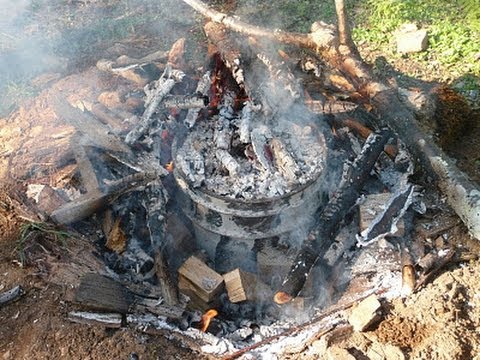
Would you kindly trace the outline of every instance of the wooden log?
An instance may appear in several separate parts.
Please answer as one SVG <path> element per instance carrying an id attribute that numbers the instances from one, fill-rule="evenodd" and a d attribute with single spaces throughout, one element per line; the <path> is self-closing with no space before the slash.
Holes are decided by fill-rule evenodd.
<path id="1" fill-rule="evenodd" d="M 171 318 L 180 318 L 184 311 L 182 307 L 178 306 L 171 306 L 162 304 L 158 299 L 147 298 L 134 294 L 130 291 L 122 284 L 110 278 L 93 273 L 83 275 L 78 289 L 76 289 L 73 301 L 84 308 L 97 311 L 113 312 L 123 314 L 136 311 L 149 312 L 154 314 Z"/>
<path id="2" fill-rule="evenodd" d="M 154 257 L 155 265 L 155 273 L 160 284 L 163 299 L 165 300 L 166 304 L 171 305 L 175 305 L 179 303 L 178 293 L 178 289 L 172 278 L 171 273 L 168 266 L 168 262 L 164 251 L 160 250 L 157 250 Z"/>
<path id="3" fill-rule="evenodd" d="M 99 313 L 87 312 L 73 311 L 68 313 L 68 320 L 77 323 L 91 325 L 96 325 L 103 326 L 109 328 L 120 328 L 122 325 L 122 315 L 117 313 Z"/>
<path id="4" fill-rule="evenodd" d="M 86 111 L 82 111 L 79 109 L 72 106 L 64 99 L 57 97 L 54 101 L 55 110 L 58 116 L 65 119 L 65 121 L 71 125 L 94 145 L 100 148 L 112 151 L 127 153 L 131 152 L 130 148 L 118 137 L 112 133 L 108 127 L 99 121 L 92 115 Z"/>
<path id="5" fill-rule="evenodd" d="M 272 290 L 265 284 L 259 280 L 255 274 L 247 272 L 238 268 L 223 275 L 223 278 L 225 282 L 225 286 L 230 302 L 235 303 L 245 301 L 263 301 L 271 297 Z"/>
<path id="6" fill-rule="evenodd" d="M 154 179 L 158 176 L 153 173 L 137 173 L 115 181 L 106 186 L 103 193 L 99 192 L 85 194 L 59 208 L 52 212 L 50 216 L 53 221 L 59 224 L 70 224 L 82 220 L 95 213 L 104 209 L 112 203 L 119 196 L 136 187 L 143 185 L 147 182 Z"/>
<path id="7" fill-rule="evenodd" d="M 336 237 L 334 237 L 339 225 L 355 203 L 363 186 L 369 175 L 377 159 L 391 135 L 390 131 L 384 129 L 370 136 L 365 143 L 361 152 L 352 165 L 349 166 L 344 174 L 340 185 L 337 191 L 330 200 L 320 214 L 316 225 L 308 237 L 303 243 L 301 248 L 288 274 L 279 290 L 274 297 L 274 301 L 279 304 L 282 304 L 290 301 L 300 293 L 307 279 L 311 269 L 318 259 L 320 255 L 325 253 Z M 326 265 L 326 271 L 329 271 Z"/>
<path id="8" fill-rule="evenodd" d="M 191 295 L 195 296 L 206 304 L 212 303 L 223 290 L 224 288 L 224 281 L 222 276 L 207 266 L 204 262 L 193 256 L 190 256 L 178 270 L 179 278 L 179 290 L 189 296 Z"/>
<path id="9" fill-rule="evenodd" d="M 75 293 L 74 302 L 86 308 L 98 311 L 115 312 L 126 314 L 134 301 L 134 297 L 124 286 L 110 278 L 108 278 L 94 273 L 83 275 L 79 286 Z"/>
<path id="10" fill-rule="evenodd" d="M 175 83 L 182 81 L 185 74 L 178 70 L 172 70 L 167 68 L 160 78 L 154 83 L 154 88 L 149 91 L 148 90 L 145 110 L 140 120 L 130 132 L 126 135 L 125 140 L 126 143 L 131 145 L 137 141 L 150 130 L 149 129 L 154 120 L 151 118 L 164 98 L 172 90 Z"/>

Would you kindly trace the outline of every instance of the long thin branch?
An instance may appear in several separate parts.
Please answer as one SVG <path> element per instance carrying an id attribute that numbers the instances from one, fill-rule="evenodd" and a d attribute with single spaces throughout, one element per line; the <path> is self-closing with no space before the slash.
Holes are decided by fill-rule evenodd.
<path id="1" fill-rule="evenodd" d="M 249 24 L 221 12 L 216 11 L 201 1 L 197 0 L 181 0 L 194 9 L 213 21 L 218 23 L 222 23 L 230 29 L 249 36 L 260 37 L 274 40 L 278 42 L 300 46 L 301 46 L 313 49 L 317 46 L 309 34 L 294 33 L 277 30 L 273 30 Z"/>

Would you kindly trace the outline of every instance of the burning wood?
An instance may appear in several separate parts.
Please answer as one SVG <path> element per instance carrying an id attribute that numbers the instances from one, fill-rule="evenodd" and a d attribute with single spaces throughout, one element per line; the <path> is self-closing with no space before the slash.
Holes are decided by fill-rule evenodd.
<path id="1" fill-rule="evenodd" d="M 449 159 L 438 146 L 428 141 L 428 137 L 416 122 L 414 112 L 403 104 L 397 89 L 378 80 L 361 58 L 352 40 L 347 26 L 345 9 L 341 0 L 336 1 L 336 9 L 339 22 L 338 37 L 333 27 L 319 22 L 315 23 L 310 34 L 296 34 L 281 32 L 250 25 L 210 8 L 199 0 L 182 0 L 186 3 L 215 22 L 240 33 L 261 37 L 314 50 L 325 62 L 340 71 L 351 80 L 353 87 L 379 112 L 382 125 L 390 126 L 401 138 L 405 143 L 418 163 L 425 169 L 429 176 L 435 173 L 435 180 L 439 188 L 445 195 L 449 204 L 466 224 L 473 237 L 480 239 L 480 214 L 477 210 L 480 206 L 479 188 L 468 179 Z"/>
<path id="2" fill-rule="evenodd" d="M 207 97 L 211 84 L 211 72 L 207 71 L 198 81 L 195 93 L 199 96 Z M 184 124 L 189 128 L 193 127 L 199 115 L 200 108 L 190 108 L 184 120 Z"/>
<path id="3" fill-rule="evenodd" d="M 202 315 L 200 330 L 203 332 L 206 332 L 209 326 L 212 319 L 218 315 L 218 314 L 217 310 L 213 309 L 211 309 L 206 312 L 206 313 Z"/>
<path id="4" fill-rule="evenodd" d="M 228 38 L 224 27 L 220 25 L 213 22 L 208 22 L 204 27 L 205 32 L 210 40 L 216 45 L 219 50 L 221 54 L 225 64 L 230 70 L 232 74 L 233 78 L 240 87 L 245 87 L 245 82 L 244 71 L 242 67 L 241 55 L 238 49 L 233 46 Z"/>
<path id="5" fill-rule="evenodd" d="M 185 74 L 179 70 L 174 70 L 167 68 L 160 78 L 155 83 L 151 89 L 145 89 L 146 95 L 145 110 L 139 123 L 126 135 L 125 142 L 130 145 L 139 140 L 141 136 L 145 135 L 148 131 L 154 119 L 152 117 L 153 115 L 164 98 L 172 89 L 176 82 L 181 82 Z"/>
<path id="6" fill-rule="evenodd" d="M 270 139 L 270 146 L 276 167 L 280 172 L 289 182 L 293 183 L 297 177 L 300 172 L 300 170 L 293 158 L 288 152 L 281 140 L 277 138 Z"/>

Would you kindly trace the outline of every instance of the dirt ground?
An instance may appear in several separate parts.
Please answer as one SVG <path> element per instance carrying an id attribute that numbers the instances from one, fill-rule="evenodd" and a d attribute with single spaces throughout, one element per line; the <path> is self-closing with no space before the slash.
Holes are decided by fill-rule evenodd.
<path id="1" fill-rule="evenodd" d="M 26 293 L 17 301 L 0 307 L 0 359 L 202 359 L 201 355 L 167 336 L 146 334 L 131 328 L 113 329 L 75 324 L 67 320 L 67 313 L 74 307 L 69 301 L 69 287 L 67 282 L 52 279 L 58 270 L 46 267 L 45 257 L 54 257 L 58 263 L 68 268 L 68 260 L 76 247 L 81 247 L 83 243 L 71 244 L 67 252 L 47 236 L 36 241 L 41 245 L 31 252 L 37 254 L 23 265 L 20 261 L 18 247 L 22 226 L 35 216 L 15 193 L 18 189 L 24 189 L 28 182 L 10 183 L 7 179 L 0 190 L 0 293 L 20 284 Z M 459 359 L 480 359 L 480 261 L 474 259 L 449 264 L 433 281 L 410 297 L 383 304 L 382 318 L 369 332 L 349 334 L 346 338 L 329 339 L 329 345 L 345 349 L 357 359 Z M 30 164 L 15 160 L 15 154 L 20 154 L 25 160 L 25 152 L 41 150 L 42 138 L 59 125 L 51 110 L 51 98 L 60 93 L 71 100 L 94 101 L 101 92 L 113 87 L 118 89 L 125 85 L 122 80 L 112 81 L 98 74 L 97 70 L 87 66 L 84 71 L 54 81 L 46 80 L 38 96 L 28 101 L 18 110 L 0 121 L 0 178 L 8 179 L 7 169 L 18 179 L 28 179 L 32 174 Z M 467 133 L 461 131 L 447 147 L 458 163 L 473 179 L 479 182 L 480 126 L 478 120 Z M 465 253 L 478 254 L 479 245 L 468 238 L 462 225 L 457 224 L 431 237 L 417 233 L 417 241 L 423 242 L 425 246 L 439 250 L 453 246 Z M 35 164 L 35 183 L 60 184 L 65 178 L 50 178 L 54 165 L 61 161 L 65 143 L 58 137 L 53 150 L 47 153 L 43 164 Z M 429 219 L 434 230 L 442 228 L 443 217 Z M 324 355 L 318 352 L 315 356 L 300 354 L 291 357 L 301 359 L 320 358 Z M 466 111 L 459 122 L 467 121 L 471 124 L 472 113 Z M 63 136 L 68 137 L 70 131 L 66 128 Z M 448 119 L 446 109 L 443 118 Z"/>

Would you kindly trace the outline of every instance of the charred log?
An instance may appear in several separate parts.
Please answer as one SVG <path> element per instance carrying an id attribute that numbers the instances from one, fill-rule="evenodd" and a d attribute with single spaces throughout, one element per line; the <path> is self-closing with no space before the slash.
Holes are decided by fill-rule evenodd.
<path id="1" fill-rule="evenodd" d="M 293 264 L 280 289 L 274 296 L 274 301 L 279 304 L 282 304 L 290 301 L 298 295 L 302 289 L 313 266 L 314 266 L 320 255 L 325 253 L 334 240 L 334 236 L 337 230 L 339 225 L 356 201 L 364 184 L 391 134 L 389 130 L 384 129 L 371 135 L 367 140 L 363 147 L 362 151 L 344 175 L 341 183 L 339 189 L 321 212 L 317 224 L 303 244 L 295 259 Z"/>
<path id="2" fill-rule="evenodd" d="M 107 185 L 103 192 L 87 193 L 55 210 L 50 216 L 53 221 L 59 224 L 69 224 L 74 223 L 86 218 L 91 215 L 106 208 L 109 205 L 118 197 L 136 187 L 143 185 L 147 182 L 156 178 L 158 174 L 146 173 L 137 173 L 115 181 Z"/>

